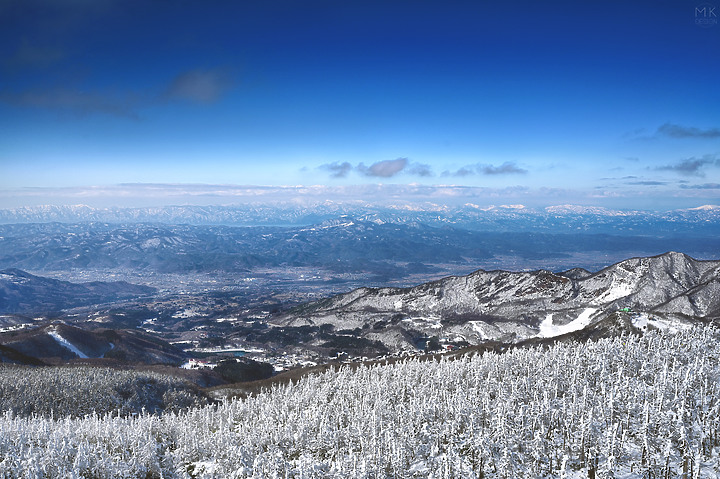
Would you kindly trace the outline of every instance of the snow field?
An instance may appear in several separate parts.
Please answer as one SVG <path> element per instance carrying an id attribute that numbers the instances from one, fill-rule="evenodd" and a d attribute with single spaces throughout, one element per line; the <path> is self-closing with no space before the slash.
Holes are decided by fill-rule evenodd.
<path id="1" fill-rule="evenodd" d="M 81 419 L 18 418 L 6 413 L 0 420 L 0 477 L 47 477 L 282 478 L 286 477 L 325 478 L 427 477 L 432 478 L 495 478 L 546 477 L 587 478 L 591 469 L 598 477 L 639 478 L 681 474 L 685 470 L 692 477 L 708 478 L 720 476 L 720 334 L 716 329 L 696 329 L 671 334 L 652 331 L 641 337 L 629 336 L 581 344 L 562 344 L 547 348 L 525 349 L 442 362 L 409 361 L 393 365 L 341 369 L 307 377 L 294 384 L 276 388 L 257 396 L 182 413 L 131 417 L 91 416 Z"/>
<path id="2" fill-rule="evenodd" d="M 548 314 L 539 326 L 539 336 L 547 338 L 553 337 L 583 329 L 589 325 L 591 321 L 591 317 L 597 310 L 597 308 L 586 308 L 576 319 L 564 325 L 554 325 L 552 318 L 553 314 Z"/>
<path id="3" fill-rule="evenodd" d="M 670 332 L 676 332 L 680 329 L 686 329 L 692 326 L 676 321 L 650 317 L 648 313 L 640 313 L 634 314 L 631 319 L 633 326 L 643 331 L 647 330 L 649 326 L 659 330 L 664 330 Z"/>

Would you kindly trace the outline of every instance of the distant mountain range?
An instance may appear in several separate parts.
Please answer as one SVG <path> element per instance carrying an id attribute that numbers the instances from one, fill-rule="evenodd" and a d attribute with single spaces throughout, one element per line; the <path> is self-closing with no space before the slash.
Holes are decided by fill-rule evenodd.
<path id="1" fill-rule="evenodd" d="M 425 344 L 463 346 L 492 342 L 511 343 L 576 334 L 585 335 L 594 328 L 633 331 L 686 327 L 695 323 L 720 320 L 720 261 L 698 261 L 684 254 L 672 252 L 657 256 L 628 259 L 594 273 L 579 269 L 558 273 L 548 271 L 518 272 L 480 270 L 466 276 L 451 277 L 409 288 L 362 288 L 324 300 L 303 305 L 273 319 L 272 323 L 285 327 L 320 327 L 382 343 L 390 350 L 422 348 Z"/>
<path id="2" fill-rule="evenodd" d="M 466 228 L 494 231 L 523 231 L 530 227 L 558 232 L 578 229 L 591 232 L 605 232 L 634 229 L 652 223 L 657 231 L 669 232 L 678 231 L 678 223 L 704 228 L 715 226 L 720 218 L 720 206 L 712 205 L 663 212 L 614 210 L 601 207 L 570 205 L 561 205 L 535 209 L 519 205 L 482 206 L 470 204 L 454 207 L 429 203 L 417 204 L 404 203 L 382 206 L 362 202 L 340 203 L 326 201 L 315 205 L 304 206 L 293 203 L 253 204 L 230 206 L 176 206 L 133 208 L 95 208 L 85 205 L 63 206 L 39 206 L 0 210 L 0 223 L 41 223 L 50 222 L 159 223 L 170 224 L 268 226 L 301 226 L 315 224 L 345 215 L 361 220 L 400 223 L 420 223 L 428 225 L 457 225 Z"/>
<path id="3" fill-rule="evenodd" d="M 225 273 L 245 276 L 272 268 L 288 272 L 295 268 L 306 268 L 309 275 L 319 276 L 327 284 L 357 278 L 360 285 L 408 285 L 449 274 L 464 274 L 479 268 L 528 269 L 547 268 L 555 271 L 578 266 L 595 270 L 630 256 L 647 256 L 678 249 L 699 258 L 715 258 L 720 250 L 720 221 L 683 222 L 632 216 L 645 224 L 616 223 L 611 215 L 598 227 L 599 218 L 584 223 L 583 217 L 562 217 L 566 224 L 553 231 L 535 216 L 527 214 L 544 227 L 518 232 L 476 228 L 469 229 L 454 225 L 431 225 L 421 222 L 392 222 L 343 216 L 308 226 L 259 227 L 148 224 L 72 223 L 37 223 L 0 225 L 0 268 L 15 268 L 36 273 L 79 271 L 117 272 L 121 274 L 131 271 L 138 275 L 156 274 Z M 587 231 L 594 228 L 611 230 L 607 234 Z M 107 280 L 108 276 L 90 278 Z"/>

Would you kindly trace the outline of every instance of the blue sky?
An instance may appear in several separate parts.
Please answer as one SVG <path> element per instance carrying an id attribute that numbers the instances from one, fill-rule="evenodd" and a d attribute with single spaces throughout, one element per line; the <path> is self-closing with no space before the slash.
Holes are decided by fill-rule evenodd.
<path id="1" fill-rule="evenodd" d="M 0 0 L 0 207 L 51 204 L 127 205 L 200 203 L 223 204 L 253 200 L 261 190 L 244 186 L 315 186 L 332 198 L 383 196 L 379 185 L 431 199 L 436 185 L 457 189 L 458 200 L 482 204 L 520 203 L 534 205 L 573 203 L 628 208 L 666 209 L 720 203 L 720 35 L 714 4 L 686 0 L 639 2 L 528 2 L 327 0 L 323 1 Z"/>

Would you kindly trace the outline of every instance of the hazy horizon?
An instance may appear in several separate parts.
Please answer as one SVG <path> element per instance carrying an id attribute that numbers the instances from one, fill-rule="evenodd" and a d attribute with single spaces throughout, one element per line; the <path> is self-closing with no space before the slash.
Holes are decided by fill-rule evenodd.
<path id="1" fill-rule="evenodd" d="M 720 210 L 720 201 L 699 201 L 695 198 L 643 198 L 630 204 L 624 198 L 595 202 L 548 191 L 544 195 L 532 196 L 527 190 L 501 196 L 484 188 L 444 185 L 425 186 L 399 185 L 351 185 L 345 188 L 332 188 L 320 185 L 308 186 L 174 185 L 140 185 L 119 185 L 103 188 L 32 189 L 19 195 L 0 193 L 0 211 L 12 212 L 25 209 L 39 212 L 47 208 L 88 208 L 96 210 L 121 210 L 177 208 L 242 208 L 253 207 L 282 210 L 303 209 L 310 213 L 333 207 L 350 212 L 390 209 L 423 212 L 449 212 L 463 209 L 481 212 L 495 210 L 539 212 L 557 209 L 632 213 L 637 212 L 658 213 L 695 210 Z"/>

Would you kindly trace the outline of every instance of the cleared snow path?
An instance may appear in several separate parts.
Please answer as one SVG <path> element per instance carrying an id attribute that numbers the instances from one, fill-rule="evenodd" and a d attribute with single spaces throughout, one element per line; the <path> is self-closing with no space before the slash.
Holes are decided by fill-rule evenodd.
<path id="1" fill-rule="evenodd" d="M 675 333 L 679 331 L 688 329 L 691 326 L 679 322 L 665 319 L 652 318 L 646 313 L 640 313 L 635 315 L 631 319 L 633 326 L 644 331 L 650 326 L 659 330 L 663 330 Z"/>
<path id="2" fill-rule="evenodd" d="M 48 331 L 48 334 L 52 337 L 62 346 L 68 349 L 77 355 L 79 358 L 86 359 L 89 357 L 82 352 L 76 347 L 71 343 L 64 338 L 56 331 Z"/>
<path id="3" fill-rule="evenodd" d="M 633 285 L 631 284 L 622 283 L 621 281 L 613 281 L 611 287 L 604 293 L 595 299 L 594 303 L 599 304 L 608 303 L 627 296 L 633 292 Z"/>
<path id="4" fill-rule="evenodd" d="M 580 330 L 589 325 L 591 316 L 597 311 L 597 308 L 586 308 L 576 319 L 565 325 L 554 325 L 552 318 L 553 314 L 547 314 L 546 319 L 541 322 L 539 336 L 549 338 Z"/>

